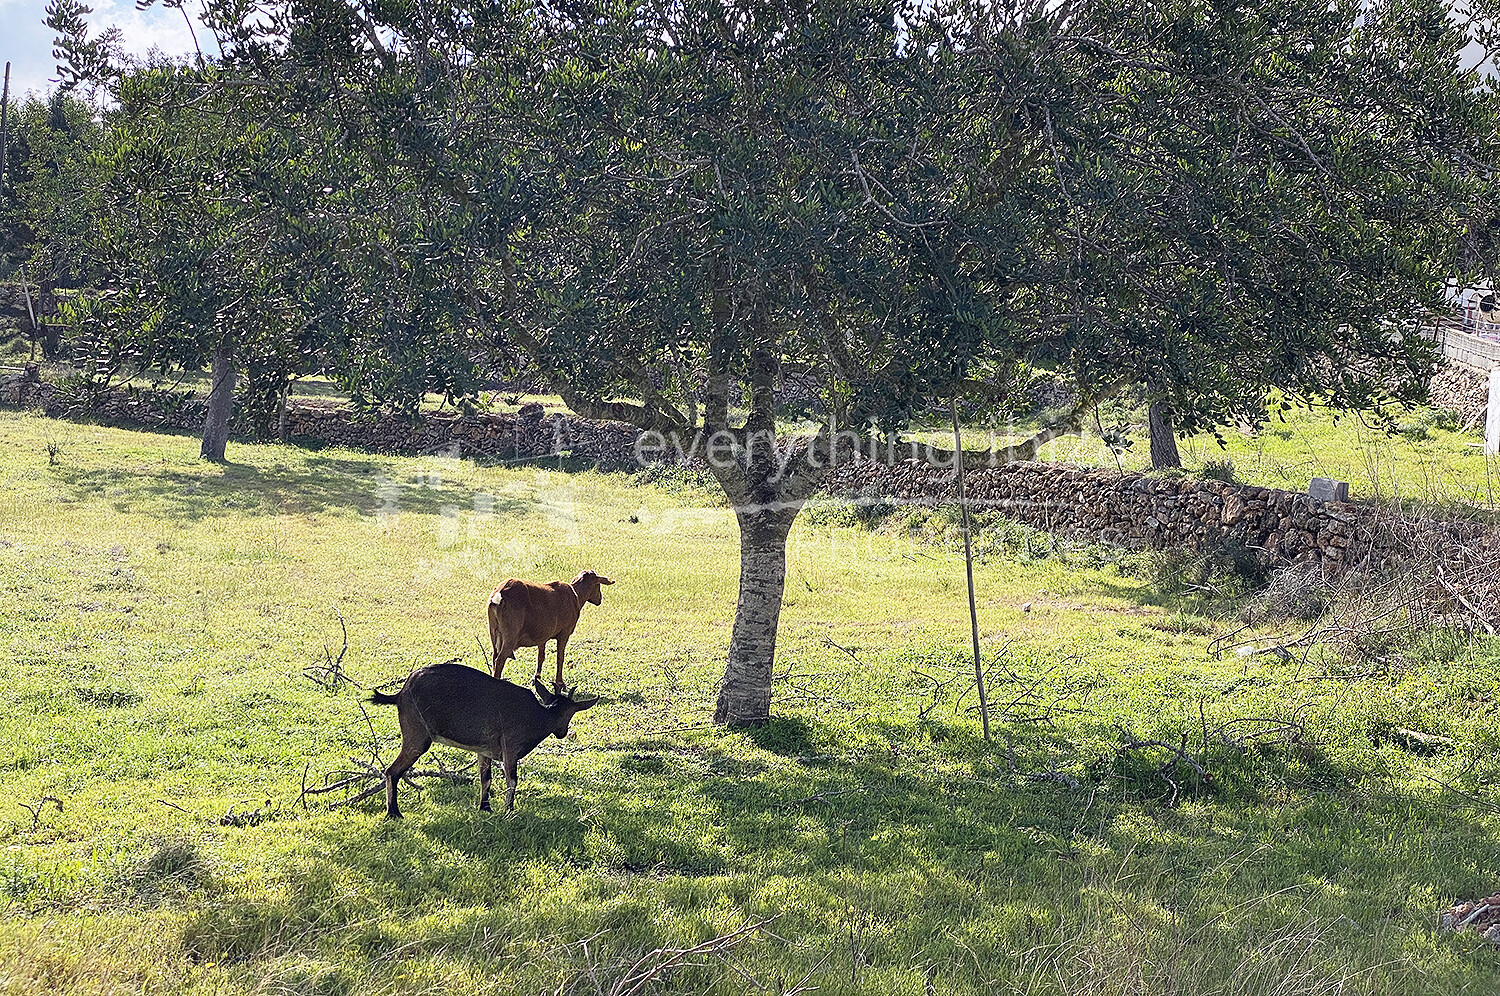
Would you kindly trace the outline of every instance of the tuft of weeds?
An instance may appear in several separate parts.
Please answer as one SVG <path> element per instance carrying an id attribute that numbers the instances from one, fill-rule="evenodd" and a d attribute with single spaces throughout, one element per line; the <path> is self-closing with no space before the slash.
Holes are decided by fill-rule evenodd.
<path id="1" fill-rule="evenodd" d="M 194 842 L 183 837 L 175 836 L 159 840 L 144 855 L 124 866 L 115 876 L 111 892 L 140 906 L 150 906 L 180 898 L 188 894 L 205 890 L 212 883 L 212 865 Z"/>
<path id="2" fill-rule="evenodd" d="M 1205 460 L 1199 473 L 1201 477 L 1208 480 L 1214 480 L 1232 484 L 1238 483 L 1235 466 L 1232 460 L 1228 459 L 1221 460 Z"/>
<path id="3" fill-rule="evenodd" d="M 1217 612 L 1230 612 L 1247 596 L 1263 588 L 1267 584 L 1269 568 L 1254 551 L 1236 541 L 1228 541 L 1208 549 L 1194 550 L 1179 547 L 1146 552 L 1127 561 L 1127 569 L 1146 580 L 1162 595 L 1192 597 L 1206 602 Z"/>
<path id="4" fill-rule="evenodd" d="M 1067 546 L 1049 534 L 1012 519 L 995 510 L 981 509 L 971 512 L 971 537 L 976 561 L 995 560 L 1026 562 L 1045 560 L 1064 553 Z M 962 527 L 960 511 L 954 504 L 937 505 L 910 505 L 896 510 L 881 520 L 887 528 L 899 534 L 953 551 L 962 550 Z"/>
<path id="5" fill-rule="evenodd" d="M 832 527 L 877 529 L 898 512 L 898 507 L 883 496 L 878 485 L 867 485 L 852 497 L 816 496 L 805 505 L 800 516 L 808 525 L 826 528 Z"/>

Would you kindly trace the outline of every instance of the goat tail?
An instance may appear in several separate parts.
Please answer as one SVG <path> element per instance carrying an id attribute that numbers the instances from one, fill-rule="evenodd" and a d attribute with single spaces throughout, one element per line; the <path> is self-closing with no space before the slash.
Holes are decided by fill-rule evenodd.
<path id="1" fill-rule="evenodd" d="M 375 704 L 386 705 L 396 705 L 399 701 L 399 694 L 386 694 L 376 690 L 373 691 L 369 701 Z"/>

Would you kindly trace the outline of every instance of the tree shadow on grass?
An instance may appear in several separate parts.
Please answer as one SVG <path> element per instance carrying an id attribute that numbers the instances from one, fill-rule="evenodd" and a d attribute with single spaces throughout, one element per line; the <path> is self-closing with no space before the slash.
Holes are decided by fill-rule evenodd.
<path id="1" fill-rule="evenodd" d="M 924 752 L 910 726 L 903 743 L 846 752 L 816 767 L 800 761 L 839 737 L 817 720 L 799 719 L 766 733 L 699 738 L 647 737 L 616 750 L 551 753 L 523 762 L 515 817 L 477 812 L 475 785 L 436 785 L 407 804 L 408 820 L 384 822 L 373 812 L 308 827 L 306 842 L 274 874 L 276 898 L 232 893 L 191 917 L 186 940 L 205 957 L 243 957 L 296 937 L 333 949 L 357 941 L 370 958 L 412 943 L 432 951 L 465 950 L 479 935 L 526 939 L 608 937 L 595 947 L 623 954 L 698 938 L 689 925 L 727 903 L 745 920 L 779 912 L 776 934 L 805 950 L 825 948 L 828 925 L 859 912 L 894 941 L 870 963 L 903 959 L 942 963 L 951 936 L 962 936 L 982 970 L 954 978 L 955 991 L 983 991 L 981 980 L 1036 946 L 1035 924 L 1067 922 L 1081 895 L 1106 896 L 1119 909 L 1158 910 L 1131 930 L 1169 932 L 1190 923 L 1192 943 L 1235 947 L 1270 921 L 1256 921 L 1252 899 L 1281 918 L 1306 916 L 1327 936 L 1372 945 L 1371 961 L 1398 956 L 1409 934 L 1431 920 L 1412 904 L 1481 888 L 1500 857 L 1500 835 L 1484 814 L 1434 798 L 1350 788 L 1355 776 L 1324 755 L 1226 754 L 1212 759 L 1230 788 L 1187 787 L 1179 809 L 1161 805 L 1165 787 L 1155 762 L 1092 765 L 1078 784 L 1007 774 L 1003 751 L 955 728 Z M 1291 778 L 1301 783 L 1294 800 L 1270 804 L 1264 790 Z M 383 917 L 421 926 L 372 934 L 361 925 Z M 1392 837 L 1393 825 L 1409 829 L 1411 838 Z M 1454 986 L 1472 980 L 1460 965 Z"/>
<path id="2" fill-rule="evenodd" d="M 243 515 L 320 514 L 332 511 L 374 514 L 389 505 L 403 513 L 438 514 L 443 506 L 473 501 L 473 493 L 452 488 L 404 487 L 387 497 L 378 476 L 381 464 L 375 460 L 314 456 L 267 471 L 253 465 L 228 463 L 214 471 L 155 468 L 143 471 L 121 467 L 87 468 L 64 466 L 54 468 L 55 478 L 81 498 L 103 493 L 117 511 L 143 513 L 175 521 L 197 521 L 218 516 Z M 512 497 L 493 496 L 493 513 L 500 515 L 522 515 L 529 505 Z"/>

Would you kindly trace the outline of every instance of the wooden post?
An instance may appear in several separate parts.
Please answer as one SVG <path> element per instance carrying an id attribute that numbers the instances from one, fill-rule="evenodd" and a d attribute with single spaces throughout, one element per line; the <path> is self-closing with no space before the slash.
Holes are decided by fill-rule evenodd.
<path id="1" fill-rule="evenodd" d="M 956 397 L 951 398 L 951 410 L 953 423 L 955 458 L 955 470 L 963 536 L 973 658 L 984 740 L 990 741 L 990 729 L 977 622 L 977 610 L 972 565 L 972 547 L 970 521 L 965 488 L 962 444 Z"/>

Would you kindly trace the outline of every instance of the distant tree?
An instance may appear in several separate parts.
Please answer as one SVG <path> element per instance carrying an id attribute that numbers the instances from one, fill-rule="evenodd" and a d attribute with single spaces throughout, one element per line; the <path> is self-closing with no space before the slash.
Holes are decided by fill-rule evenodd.
<path id="1" fill-rule="evenodd" d="M 295 190 L 295 165 L 279 129 L 259 126 L 231 88 L 217 86 L 213 67 L 159 63 L 124 71 L 119 80 L 98 157 L 100 191 L 80 253 L 97 274 L 94 285 L 67 308 L 85 366 L 96 387 L 144 374 L 161 380 L 176 371 L 210 368 L 211 380 L 201 451 L 206 459 L 224 460 L 238 364 L 257 363 L 273 385 L 283 383 L 299 357 L 303 323 L 296 307 L 296 275 L 283 267 L 284 214 L 268 207 Z"/>
<path id="2" fill-rule="evenodd" d="M 1114 320 L 1095 325 L 1107 338 L 1094 347 L 1147 388 L 1154 466 L 1176 464 L 1173 429 L 1192 432 L 1263 417 L 1267 391 L 1341 409 L 1380 411 L 1387 401 L 1420 399 L 1438 356 L 1436 344 L 1417 329 L 1450 276 L 1486 271 L 1493 254 L 1474 237 L 1472 220 L 1490 212 L 1496 156 L 1494 90 L 1478 72 L 1459 67 L 1467 33 L 1442 3 L 1335 5 L 1288 3 L 1202 5 L 1184 1 L 1141 8 L 1129 23 L 1147 43 L 1119 38 L 1118 97 L 1099 102 L 1098 142 L 1073 144 L 1082 153 L 1072 226 L 1081 244 L 1097 246 L 1089 269 L 1097 283 L 1113 284 Z M 1144 336 L 1121 321 L 1146 327 Z"/>
<path id="3" fill-rule="evenodd" d="M 10 268 L 24 263 L 28 281 L 33 285 L 40 317 L 52 314 L 56 287 L 77 287 L 87 279 L 86 264 L 79 245 L 91 223 L 99 191 L 92 159 L 102 133 L 93 107 L 70 94 L 55 92 L 47 100 L 27 99 L 12 116 L 4 197 L 0 197 L 0 253 Z M 48 321 L 42 338 L 43 354 L 52 359 L 58 352 L 57 325 Z"/>
<path id="4" fill-rule="evenodd" d="M 334 374 L 358 407 L 414 413 L 429 390 L 457 399 L 471 397 L 479 383 L 467 280 L 452 275 L 467 265 L 473 239 L 450 227 L 454 216 L 433 209 L 425 185 L 433 170 L 408 165 L 427 123 L 410 117 L 409 77 L 363 76 L 352 89 L 332 70 L 357 63 L 348 46 L 361 44 L 361 21 L 340 3 L 325 4 L 314 18 L 304 8 L 282 10 L 269 22 L 245 5 L 210 4 L 205 21 L 228 58 L 142 64 L 117 58 L 107 40 L 91 39 L 79 0 L 51 0 L 48 23 L 58 30 L 64 82 L 101 88 L 112 97 L 101 159 L 103 197 L 85 254 L 98 269 L 97 293 L 82 297 L 69 312 L 96 387 L 144 372 L 158 379 L 207 366 L 211 374 L 202 456 L 222 461 L 236 392 L 252 421 L 269 431 L 293 378 L 318 370 Z"/>

